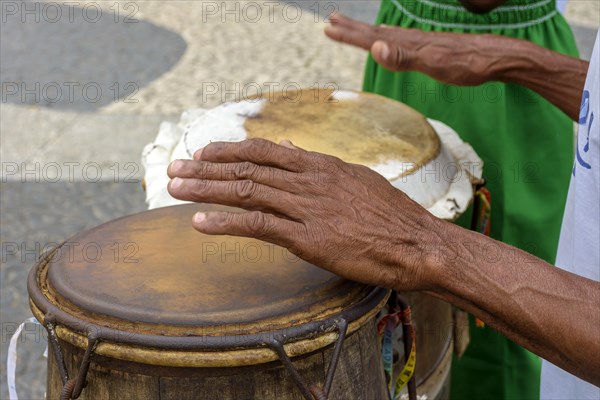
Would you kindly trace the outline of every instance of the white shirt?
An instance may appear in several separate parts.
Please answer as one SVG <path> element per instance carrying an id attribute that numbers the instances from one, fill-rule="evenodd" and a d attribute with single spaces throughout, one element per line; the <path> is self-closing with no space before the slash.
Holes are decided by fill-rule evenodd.
<path id="1" fill-rule="evenodd" d="M 556 261 L 557 266 L 568 271 L 600 282 L 600 107 L 600 31 L 598 31 L 582 98 L 577 139 L 576 155 L 562 225 Z M 540 399 L 600 399 L 600 389 L 566 372 L 544 360 L 542 366 Z"/>

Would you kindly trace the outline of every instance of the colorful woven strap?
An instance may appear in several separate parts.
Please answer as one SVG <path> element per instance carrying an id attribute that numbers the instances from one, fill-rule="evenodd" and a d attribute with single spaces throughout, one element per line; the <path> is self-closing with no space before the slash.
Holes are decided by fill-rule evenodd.
<path id="1" fill-rule="evenodd" d="M 491 193 L 484 187 L 480 187 L 475 193 L 476 198 L 479 200 L 479 208 L 478 212 L 476 229 L 478 232 L 487 236 L 490 236 L 491 210 Z M 485 323 L 477 317 L 475 320 L 476 327 L 481 328 L 485 327 Z"/>
<path id="2" fill-rule="evenodd" d="M 411 322 L 411 312 L 409 307 L 405 310 L 396 311 L 385 315 L 377 322 L 378 335 L 382 338 L 382 357 L 389 391 L 390 399 L 396 400 L 400 399 L 402 390 L 407 384 L 414 374 L 416 363 L 416 343 L 414 329 Z M 406 363 L 394 382 L 393 377 L 393 334 L 396 329 L 401 323 L 410 327 L 412 342 L 411 351 Z"/>

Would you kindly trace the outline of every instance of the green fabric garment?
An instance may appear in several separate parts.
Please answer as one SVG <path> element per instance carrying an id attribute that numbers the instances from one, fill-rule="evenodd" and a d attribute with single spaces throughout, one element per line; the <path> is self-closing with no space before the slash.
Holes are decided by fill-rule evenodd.
<path id="1" fill-rule="evenodd" d="M 380 67 L 369 57 L 365 71 L 364 90 L 402 101 L 429 117 L 444 122 L 457 131 L 464 141 L 470 143 L 485 163 L 484 172 L 492 197 L 491 236 L 541 257 L 550 263 L 554 261 L 573 159 L 573 123 L 566 115 L 535 93 L 518 85 L 493 82 L 474 87 L 458 87 L 439 83 L 422 74 L 413 72 L 393 73 Z M 556 11 L 554 1 L 507 1 L 503 6 L 483 15 L 472 14 L 462 8 L 457 0 L 425 0 L 411 1 L 383 0 L 376 23 L 432 31 L 476 33 L 491 33 L 529 40 L 547 48 L 573 56 L 579 56 L 574 39 L 565 19 Z M 453 361 L 451 398 L 459 400 L 478 399 L 539 399 L 540 359 L 488 327 L 476 328 L 471 320 L 471 343 L 465 355 Z M 457 222 L 467 227 L 470 216 L 468 212 Z M 494 249 L 478 249 L 492 257 Z"/>

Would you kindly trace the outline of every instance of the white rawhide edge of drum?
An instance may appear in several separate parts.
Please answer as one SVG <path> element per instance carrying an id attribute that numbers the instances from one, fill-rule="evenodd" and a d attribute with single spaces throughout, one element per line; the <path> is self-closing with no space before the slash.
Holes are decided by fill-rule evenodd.
<path id="1" fill-rule="evenodd" d="M 142 154 L 142 162 L 145 168 L 146 200 L 150 209 L 185 203 L 170 196 L 166 189 L 169 179 L 166 173 L 167 166 L 172 161 L 178 159 L 190 159 L 196 149 L 203 147 L 214 141 L 241 141 L 248 137 L 243 125 L 246 119 L 259 113 L 264 103 L 260 100 L 225 104 L 210 110 L 200 109 L 189 110 L 183 113 L 178 124 L 163 122 L 156 140 L 145 147 Z M 442 149 L 436 158 L 411 174 L 399 176 L 413 165 L 409 163 L 395 162 L 369 166 L 392 182 L 394 186 L 402 190 L 437 217 L 448 220 L 454 220 L 467 209 L 473 197 L 471 181 L 471 177 L 481 178 L 483 163 L 470 146 L 462 141 L 454 130 L 439 121 L 428 120 L 439 135 Z M 341 91 L 339 95 L 349 101 L 344 95 Z"/>
<path id="2" fill-rule="evenodd" d="M 227 103 L 212 109 L 194 109 L 185 111 L 182 115 L 178 124 L 167 122 L 162 123 L 155 141 L 145 146 L 142 153 L 142 163 L 145 169 L 146 200 L 150 209 L 188 203 L 174 198 L 167 192 L 167 184 L 169 180 L 166 171 L 170 162 L 179 159 L 192 159 L 194 151 L 205 146 L 214 141 L 240 141 L 248 138 L 244 126 L 245 119 L 256 115 L 262 108 L 264 100 Z"/>
<path id="3" fill-rule="evenodd" d="M 462 141 L 457 133 L 447 125 L 437 120 L 427 119 L 439 136 L 443 150 L 448 152 L 452 161 L 448 164 L 440 164 L 435 166 L 440 172 L 440 178 L 449 183 L 447 192 L 430 206 L 426 207 L 433 215 L 446 220 L 454 220 L 466 211 L 473 198 L 472 179 L 481 179 L 483 174 L 483 162 L 469 144 Z M 422 171 L 423 176 L 434 168 L 428 164 L 416 172 Z"/>

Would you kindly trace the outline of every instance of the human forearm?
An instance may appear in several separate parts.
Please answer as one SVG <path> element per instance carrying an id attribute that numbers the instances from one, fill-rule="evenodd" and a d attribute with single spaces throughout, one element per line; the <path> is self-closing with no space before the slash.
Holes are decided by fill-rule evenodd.
<path id="1" fill-rule="evenodd" d="M 283 246 L 299 257 L 351 280 L 406 291 L 427 291 L 476 315 L 517 342 L 565 369 L 596 384 L 600 384 L 600 315 L 600 284 L 565 272 L 519 250 L 436 218 L 372 170 L 363 166 L 345 163 L 337 158 L 257 139 L 236 143 L 214 142 L 195 154 L 195 161 L 179 160 L 171 164 L 169 191 L 175 198 L 200 202 L 210 202 L 245 208 L 247 212 L 211 212 L 198 214 L 192 225 L 204 234 L 249 236 Z"/>
<path id="2" fill-rule="evenodd" d="M 588 67 L 588 62 L 545 49 L 529 41 L 488 34 L 466 34 L 439 32 L 425 32 L 415 29 L 409 29 L 387 26 L 374 26 L 356 21 L 339 14 L 332 14 L 331 25 L 326 28 L 325 32 L 331 39 L 353 45 L 370 51 L 375 61 L 385 68 L 394 71 L 419 71 L 439 81 L 456 85 L 478 85 L 491 81 L 500 81 L 520 84 L 536 92 L 561 109 L 573 119 L 577 120 L 582 92 Z M 494 6 L 495 1 L 489 0 L 487 6 Z"/>
<path id="3" fill-rule="evenodd" d="M 564 369 L 596 385 L 600 383 L 600 284 L 562 270 L 516 248 L 446 223 L 442 223 L 444 235 L 449 238 L 438 243 L 440 251 L 435 251 L 436 257 L 432 259 L 439 271 L 437 288 L 431 293 L 475 315 L 519 344 Z"/>
<path id="4" fill-rule="evenodd" d="M 498 44 L 503 47 L 496 53 L 500 60 L 503 70 L 499 78 L 502 81 L 520 84 L 536 92 L 563 111 L 574 120 L 578 120 L 580 103 L 589 63 L 586 61 L 571 57 L 549 50 L 526 41 L 510 39 Z"/>

